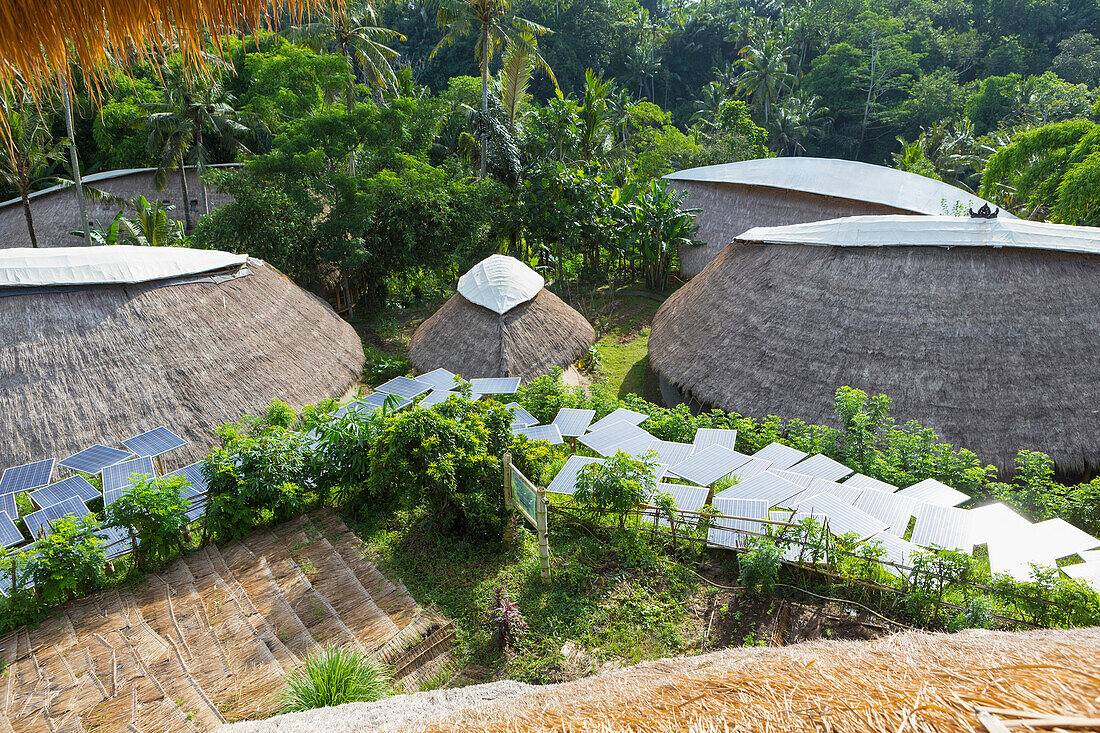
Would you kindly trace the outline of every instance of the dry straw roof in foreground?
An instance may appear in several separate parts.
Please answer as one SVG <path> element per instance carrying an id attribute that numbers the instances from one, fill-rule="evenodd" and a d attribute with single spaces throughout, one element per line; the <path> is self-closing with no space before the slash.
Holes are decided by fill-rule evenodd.
<path id="1" fill-rule="evenodd" d="M 760 418 L 771 414 L 834 425 L 833 395 L 844 384 L 890 397 L 898 420 L 917 419 L 953 444 L 973 449 L 982 460 L 1011 471 L 1019 449 L 1047 451 L 1066 474 L 1079 474 L 1100 465 L 1100 388 L 1096 366 L 1100 343 L 1100 254 L 1009 246 L 947 246 L 953 237 L 944 235 L 945 222 L 932 217 L 896 217 L 893 246 L 774 244 L 738 240 L 721 252 L 696 278 L 672 295 L 655 315 L 649 345 L 650 362 L 656 373 L 692 401 Z M 977 227 L 1018 227 L 1021 222 L 983 223 L 954 220 L 958 243 L 973 245 L 962 230 Z M 1041 225 L 1049 239 L 1066 230 L 1076 240 L 1082 228 Z M 853 233 L 862 226 L 858 216 L 836 228 Z M 765 242 L 772 236 L 769 229 L 757 229 L 752 236 Z M 796 231 L 800 225 L 775 230 Z"/>
<path id="2" fill-rule="evenodd" d="M 973 631 L 951 635 L 908 632 L 872 641 L 815 642 L 780 648 L 731 649 L 706 656 L 648 663 L 603 676 L 555 686 L 510 702 L 476 707 L 407 729 L 435 733 L 607 733 L 627 730 L 635 733 L 841 731 L 848 733 L 959 733 L 983 730 L 976 709 L 993 708 L 1095 718 L 1100 715 L 1100 630 L 1086 630 L 1018 633 Z M 1100 724 L 1066 727 L 1077 730 L 1100 730 Z"/>
<path id="3" fill-rule="evenodd" d="M 247 413 L 255 414 L 277 398 L 296 407 L 342 394 L 357 381 L 364 359 L 357 333 L 323 301 L 295 285 L 273 267 L 249 259 L 245 277 L 238 266 L 194 278 L 189 267 L 184 278 L 162 279 L 164 268 L 153 268 L 159 279 L 129 284 L 0 288 L 0 464 L 0 468 L 51 457 L 61 459 L 95 443 L 118 445 L 121 440 L 164 424 L 192 444 L 167 458 L 172 462 L 198 458 L 217 441 L 210 431 Z M 64 259 L 64 248 L 40 250 L 39 256 Z M 150 248 L 175 258 L 187 250 Z M 122 257 L 125 248 L 105 248 Z"/>
<path id="4" fill-rule="evenodd" d="M 508 281 L 497 278 L 485 278 L 477 288 L 467 287 L 466 291 L 483 302 L 511 306 L 502 313 L 472 302 L 460 292 L 448 299 L 444 305 L 418 328 L 410 341 L 409 360 L 419 372 L 424 373 L 441 367 L 468 378 L 485 377 L 519 377 L 525 381 L 548 373 L 554 368 L 568 366 L 584 354 L 595 341 L 595 331 L 584 317 L 554 294 L 541 287 L 541 278 L 522 263 L 512 259 L 512 268 L 525 270 L 539 279 L 540 288 L 530 288 L 531 278 L 524 276 L 525 288 L 512 288 Z M 494 287 L 501 290 L 501 298 L 489 297 Z"/>

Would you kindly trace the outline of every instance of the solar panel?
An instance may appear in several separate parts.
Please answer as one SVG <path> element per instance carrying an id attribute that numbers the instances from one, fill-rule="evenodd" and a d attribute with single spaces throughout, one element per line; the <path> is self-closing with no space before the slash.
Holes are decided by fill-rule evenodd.
<path id="1" fill-rule="evenodd" d="M 82 518 L 91 513 L 79 498 L 71 497 L 58 504 L 45 508 L 27 515 L 24 519 L 25 524 L 32 537 L 37 538 L 45 534 L 50 534 L 53 530 L 49 524 L 69 515 Z"/>
<path id="2" fill-rule="evenodd" d="M 385 408 L 391 412 L 395 412 L 404 408 L 412 404 L 412 400 L 406 397 L 384 393 L 376 392 L 358 401 L 380 408 Z"/>
<path id="3" fill-rule="evenodd" d="M 1100 550 L 1092 550 L 1088 551 L 1083 551 L 1078 553 L 1078 555 L 1085 563 L 1100 562 Z"/>
<path id="4" fill-rule="evenodd" d="M 102 472 L 102 482 L 105 507 L 120 499 L 125 489 L 131 486 L 131 474 L 147 474 L 156 478 L 157 474 L 151 457 L 147 456 L 142 457 L 107 467 Z"/>
<path id="5" fill-rule="evenodd" d="M 721 492 L 716 496 L 724 498 L 738 498 L 757 499 L 766 501 L 770 507 L 783 506 L 785 501 L 801 492 L 803 488 L 769 472 L 766 471 L 739 482 Z"/>
<path id="6" fill-rule="evenodd" d="M 553 445 L 565 443 L 556 425 L 540 425 L 518 428 L 513 431 L 517 435 L 524 435 L 529 441 L 542 440 L 547 442 Z"/>
<path id="7" fill-rule="evenodd" d="M 685 461 L 671 468 L 670 471 L 676 475 L 701 486 L 708 486 L 731 473 L 737 468 L 748 461 L 749 457 L 719 445 L 713 445 L 703 450 L 695 453 Z"/>
<path id="8" fill-rule="evenodd" d="M 30 493 L 29 497 L 36 506 L 43 508 L 55 505 L 69 498 L 75 497 L 85 501 L 89 501 L 100 498 L 100 492 L 82 476 L 72 476 L 62 481 L 48 485 Z"/>
<path id="9" fill-rule="evenodd" d="M 672 496 L 678 509 L 689 512 L 699 512 L 705 504 L 709 494 L 709 489 L 702 487 L 697 487 L 684 484 L 658 483 L 655 489 L 656 493 L 666 493 Z M 663 515 L 658 515 L 657 520 L 659 525 L 668 526 L 668 519 Z M 689 516 L 683 519 L 684 523 L 696 524 L 699 518 Z"/>
<path id="10" fill-rule="evenodd" d="M 604 463 L 603 459 L 582 456 L 572 455 L 557 474 L 546 489 L 546 492 L 572 495 L 575 491 L 577 475 L 583 467 L 595 463 Z"/>
<path id="11" fill-rule="evenodd" d="M 713 545 L 732 548 L 739 548 L 743 546 L 748 535 L 743 532 L 762 533 L 762 524 L 756 520 L 768 518 L 768 506 L 764 500 L 744 499 L 714 498 L 713 507 L 724 517 L 718 517 L 713 520 L 708 531 L 708 542 Z"/>
<path id="12" fill-rule="evenodd" d="M 936 545 L 945 549 L 970 551 L 973 547 L 970 543 L 969 512 L 953 507 L 924 503 L 918 505 L 915 513 L 917 518 L 911 542 L 923 547 Z"/>
<path id="13" fill-rule="evenodd" d="M 623 408 L 618 408 L 608 415 L 587 427 L 590 432 L 595 432 L 620 421 L 624 421 L 636 426 L 647 420 L 649 416 L 643 413 Z"/>
<path id="14" fill-rule="evenodd" d="M 513 413 L 513 420 L 512 425 L 513 429 L 520 427 L 527 427 L 534 426 L 539 424 L 540 421 L 515 401 L 504 406 Z M 560 430 L 558 434 L 560 438 Z"/>
<path id="15" fill-rule="evenodd" d="M 449 397 L 461 394 L 457 392 L 434 389 L 423 397 L 418 406 L 423 408 L 427 408 L 446 401 Z"/>
<path id="16" fill-rule="evenodd" d="M 618 421 L 604 426 L 600 430 L 587 433 L 578 439 L 581 443 L 603 456 L 609 456 L 614 454 L 619 446 L 630 440 L 634 441 L 635 446 L 647 438 L 651 443 L 654 437 L 636 425 L 626 421 Z"/>
<path id="17" fill-rule="evenodd" d="M 162 426 L 124 441 L 121 443 L 137 456 L 159 456 L 187 445 L 186 441 L 165 427 Z"/>
<path id="18" fill-rule="evenodd" d="M 828 493 L 822 493 L 800 501 L 797 506 L 798 512 L 810 512 L 816 517 L 821 517 L 828 526 L 830 533 L 838 536 L 853 532 L 857 534 L 860 540 L 865 540 L 884 532 L 887 528 L 886 524 L 844 502 L 840 498 Z"/>
<path id="19" fill-rule="evenodd" d="M 587 432 L 596 410 L 570 408 L 561 408 L 552 423 L 558 425 L 561 434 L 565 437 L 578 437 Z"/>
<path id="20" fill-rule="evenodd" d="M 808 487 L 809 491 L 828 493 L 840 499 L 845 503 L 850 505 L 854 505 L 859 497 L 863 492 L 863 490 L 843 484 L 818 478 L 815 478 Z"/>
<path id="21" fill-rule="evenodd" d="M 412 379 L 402 376 L 398 376 L 374 388 L 374 392 L 378 393 L 394 395 L 411 400 L 413 398 L 430 391 L 434 386 L 430 384 L 416 379 Z"/>
<path id="22" fill-rule="evenodd" d="M 992 545 L 1000 543 L 1014 543 L 1019 538 L 1026 535 L 1032 525 L 1030 521 L 1020 515 L 1003 503 L 995 503 L 968 510 L 970 522 L 970 535 L 969 542 L 973 545 Z"/>
<path id="23" fill-rule="evenodd" d="M 720 445 L 731 450 L 736 450 L 736 443 L 737 431 L 729 429 L 707 428 L 699 428 L 694 436 L 693 445 L 693 452 L 698 452 L 703 450 L 712 445 Z"/>
<path id="24" fill-rule="evenodd" d="M 907 496 L 922 504 L 932 504 L 945 507 L 955 507 L 971 498 L 968 495 L 954 489 L 934 479 L 929 478 L 896 492 L 900 495 Z"/>
<path id="25" fill-rule="evenodd" d="M 748 457 L 748 459 L 734 470 L 731 475 L 738 479 L 739 481 L 751 478 L 759 474 L 767 472 L 771 465 L 770 461 Z"/>
<path id="26" fill-rule="evenodd" d="M 837 481 L 853 473 L 852 469 L 822 454 L 816 454 L 790 467 L 792 471 L 832 481 Z"/>
<path id="27" fill-rule="evenodd" d="M 48 484 L 52 476 L 55 460 L 51 459 L 44 460 L 5 469 L 0 479 L 0 494 L 14 494 L 32 490 Z"/>
<path id="28" fill-rule="evenodd" d="M 208 481 L 202 470 L 202 462 L 197 462 L 164 475 L 165 477 L 182 476 L 189 481 L 190 485 L 183 487 L 181 491 L 181 497 L 192 502 L 192 506 L 186 513 L 188 519 L 193 521 L 201 516 L 205 510 L 205 505 L 201 504 L 201 499 L 208 490 Z"/>
<path id="29" fill-rule="evenodd" d="M 443 368 L 439 368 L 425 374 L 417 376 L 416 380 L 430 385 L 433 389 L 441 391 L 448 391 L 456 389 L 455 374 Z"/>
<path id="30" fill-rule="evenodd" d="M 807 457 L 807 453 L 777 442 L 772 442 L 752 455 L 756 458 L 771 461 L 773 470 L 786 470 Z"/>
<path id="31" fill-rule="evenodd" d="M 0 494 L 0 510 L 6 513 L 10 518 L 17 519 L 19 515 L 16 499 L 16 496 L 13 492 L 8 494 Z"/>
<path id="32" fill-rule="evenodd" d="M 806 490 L 812 482 L 814 477 L 804 474 L 797 473 L 789 470 L 776 469 L 773 465 L 769 470 L 769 472 L 799 486 L 801 488 Z"/>
<path id="33" fill-rule="evenodd" d="M 1038 535 L 1043 554 L 1052 560 L 1094 549 L 1100 546 L 1100 541 L 1073 525 L 1060 518 L 1054 518 L 1039 522 L 1034 525 L 1034 530 Z"/>
<path id="34" fill-rule="evenodd" d="M 504 377 L 502 378 L 476 378 L 470 380 L 471 388 L 474 392 L 480 395 L 495 394 L 514 394 L 518 389 L 521 381 L 519 377 Z"/>
<path id="35" fill-rule="evenodd" d="M 650 434 L 642 431 L 645 434 L 639 434 L 631 437 L 615 446 L 613 450 L 615 452 L 622 451 L 638 459 L 654 459 L 650 452 L 650 447 L 654 439 Z"/>
<path id="36" fill-rule="evenodd" d="M 1032 569 L 1030 564 L 1043 565 L 1055 565 L 1054 561 L 1034 556 L 1032 552 L 1034 546 L 1022 545 L 1018 543 L 1009 543 L 995 542 L 988 545 L 988 557 L 991 573 L 995 575 L 1000 574 L 1008 575 L 1018 582 L 1026 582 L 1031 580 Z"/>
<path id="37" fill-rule="evenodd" d="M 885 492 L 896 492 L 898 487 L 883 481 L 865 475 L 861 473 L 857 473 L 843 481 L 844 485 L 861 489 L 873 489 Z"/>
<path id="38" fill-rule="evenodd" d="M 654 439 L 648 449 L 653 450 L 658 456 L 661 461 L 671 466 L 679 464 L 691 456 L 693 444 L 659 440 Z"/>
<path id="39" fill-rule="evenodd" d="M 867 540 L 867 544 L 880 544 L 885 554 L 885 559 L 890 562 L 909 567 L 912 554 L 919 550 L 918 546 L 899 537 L 888 533 L 881 533 Z M 883 566 L 886 571 L 897 576 L 903 575 L 902 571 L 891 566 Z"/>
<path id="40" fill-rule="evenodd" d="M 1100 562 L 1093 561 L 1079 564 L 1064 566 L 1061 569 L 1066 575 L 1074 579 L 1082 581 L 1091 585 L 1098 591 L 1100 591 Z"/>
<path id="41" fill-rule="evenodd" d="M 872 488 L 865 488 L 854 503 L 856 507 L 888 525 L 887 532 L 901 538 L 906 532 L 910 519 L 913 515 L 918 505 L 916 501 L 906 497 Z"/>
<path id="42" fill-rule="evenodd" d="M 60 461 L 59 465 L 69 468 L 75 471 L 93 475 L 101 472 L 103 468 L 133 457 L 130 452 L 121 450 L 103 445 L 96 444 Z"/>
<path id="43" fill-rule="evenodd" d="M 120 527 L 109 526 L 101 528 L 95 535 L 104 540 L 104 545 L 105 555 L 108 560 L 113 559 L 130 554 L 133 550 L 132 541 L 127 530 Z"/>
<path id="44" fill-rule="evenodd" d="M 16 526 L 14 522 L 6 512 L 0 511 L 0 548 L 6 548 L 22 543 L 26 540 Z"/>

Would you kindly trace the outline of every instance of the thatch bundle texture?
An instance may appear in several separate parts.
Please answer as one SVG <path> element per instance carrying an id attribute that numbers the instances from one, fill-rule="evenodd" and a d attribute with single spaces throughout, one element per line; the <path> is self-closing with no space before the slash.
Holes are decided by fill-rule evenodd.
<path id="1" fill-rule="evenodd" d="M 812 642 L 789 647 L 732 649 L 704 656 L 648 663 L 594 678 L 553 686 L 511 702 L 480 705 L 404 729 L 408 731 L 462 733 L 608 733 L 628 730 L 633 733 L 844 731 L 848 733 L 880 733 L 887 731 L 966 733 L 999 723 L 1007 727 L 994 730 L 1100 730 L 1100 630 L 1021 632 L 968 631 L 952 635 L 908 632 L 868 642 Z M 1020 718 L 1035 721 L 1025 728 L 1011 724 Z M 1063 725 L 1041 720 L 1059 716 Z"/>
<path id="2" fill-rule="evenodd" d="M 649 345 L 650 362 L 667 394 L 669 385 L 693 406 L 713 406 L 755 417 L 774 415 L 832 425 L 835 389 L 847 385 L 892 398 L 894 415 L 901 420 L 916 419 L 953 444 L 973 449 L 981 459 L 1009 471 L 1019 449 L 1043 450 L 1053 457 L 1060 471 L 1073 475 L 1100 468 L 1100 387 L 1096 369 L 1100 337 L 1100 255 L 1010 248 L 906 246 L 846 247 L 736 242 L 728 247 L 695 278 L 668 299 L 654 317 Z"/>
<path id="3" fill-rule="evenodd" d="M 0 445 L 0 468 L 51 457 L 60 459 L 96 443 L 117 446 L 120 441 L 163 424 L 192 443 L 165 458 L 172 465 L 198 459 L 216 443 L 212 428 L 261 411 L 276 398 L 297 407 L 326 398 L 340 397 L 358 381 L 364 358 L 358 334 L 323 301 L 295 285 L 273 267 L 250 260 L 251 275 L 220 282 L 204 281 L 167 285 L 162 282 L 38 289 L 0 297 L 0 410 L 4 423 Z"/>
<path id="4" fill-rule="evenodd" d="M 418 371 L 425 372 L 442 367 L 468 378 L 517 376 L 525 381 L 548 373 L 555 367 L 566 367 L 584 354 L 595 341 L 594 329 L 583 316 L 551 292 L 543 289 L 533 298 L 501 314 L 472 303 L 457 293 L 417 329 L 410 342 L 409 353 L 410 362 Z"/>

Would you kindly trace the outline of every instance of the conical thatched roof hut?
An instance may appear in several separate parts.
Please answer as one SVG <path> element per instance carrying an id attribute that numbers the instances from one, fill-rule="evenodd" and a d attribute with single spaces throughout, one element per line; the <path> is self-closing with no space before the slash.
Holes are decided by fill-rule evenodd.
<path id="1" fill-rule="evenodd" d="M 773 414 L 832 425 L 833 392 L 845 385 L 891 396 L 898 419 L 916 419 L 1004 470 L 1010 469 L 1020 448 L 1049 452 L 1063 472 L 1076 475 L 1100 467 L 1100 382 L 1096 360 L 1100 350 L 1100 229 L 1000 219 L 884 216 L 858 217 L 783 227 L 753 229 L 741 235 L 695 278 L 669 298 L 654 317 L 649 345 L 650 364 L 658 375 L 666 402 L 680 397 L 695 405 L 714 406 L 757 417 Z"/>
<path id="2" fill-rule="evenodd" d="M 188 249 L 117 246 L 0 250 L 0 456 L 0 468 L 51 457 L 61 459 L 96 443 L 118 446 L 120 441 L 164 424 L 192 444 L 168 457 L 171 462 L 200 458 L 216 441 L 211 428 L 257 412 L 277 398 L 296 406 L 342 395 L 359 377 L 364 357 L 358 335 L 321 300 L 296 286 L 273 267 L 241 255 Z"/>
<path id="3" fill-rule="evenodd" d="M 730 242 L 733 236 L 752 227 L 784 225 L 857 215 L 911 214 L 916 215 L 940 215 L 953 213 L 956 207 L 978 209 L 985 201 L 957 187 L 922 176 L 882 166 L 854 161 L 807 157 L 783 157 L 743 161 L 683 170 L 664 176 L 671 188 L 689 194 L 684 205 L 701 210 L 696 218 L 699 228 L 697 237 L 705 245 L 680 248 L 681 273 L 688 277 L 694 277 Z M 1001 217 L 1014 218 L 1002 212 Z"/>
<path id="4" fill-rule="evenodd" d="M 567 366 L 584 354 L 595 341 L 595 331 L 583 316 L 545 288 L 543 278 L 517 259 L 493 254 L 467 272 L 459 281 L 458 292 L 416 330 L 410 342 L 409 357 L 413 366 L 423 373 L 442 367 L 468 378 L 513 376 L 526 380 L 546 374 L 558 366 Z"/>

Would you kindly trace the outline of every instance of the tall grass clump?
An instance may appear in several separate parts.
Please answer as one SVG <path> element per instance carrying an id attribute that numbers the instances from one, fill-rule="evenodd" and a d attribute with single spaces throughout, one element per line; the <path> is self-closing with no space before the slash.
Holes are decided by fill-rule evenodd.
<path id="1" fill-rule="evenodd" d="M 358 652 L 327 645 L 322 651 L 307 658 L 302 667 L 284 677 L 288 687 L 282 698 L 281 713 L 297 712 L 355 702 L 372 702 L 391 695 L 391 681 L 388 673 L 383 665 Z"/>

